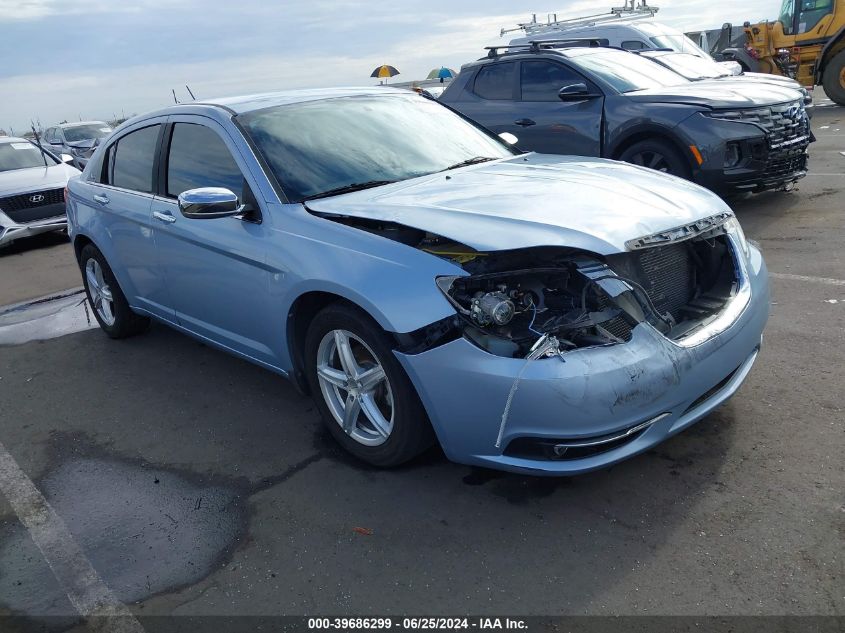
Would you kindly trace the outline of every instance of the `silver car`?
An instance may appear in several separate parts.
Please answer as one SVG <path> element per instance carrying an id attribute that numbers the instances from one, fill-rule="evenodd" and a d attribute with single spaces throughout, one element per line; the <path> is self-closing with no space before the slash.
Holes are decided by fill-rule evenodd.
<path id="1" fill-rule="evenodd" d="M 44 133 L 42 141 L 43 146 L 52 151 L 66 153 L 72 157 L 71 164 L 81 170 L 85 167 L 89 159 L 101 141 L 112 133 L 112 128 L 109 124 L 101 121 L 84 121 L 78 122 L 61 124 L 47 129 Z"/>
<path id="2" fill-rule="evenodd" d="M 63 193 L 69 179 L 81 172 L 67 163 L 72 157 L 65 155 L 58 157 L 23 138 L 3 137 L 0 141 L 0 248 L 17 239 L 50 231 L 66 229 L 67 223 Z"/>

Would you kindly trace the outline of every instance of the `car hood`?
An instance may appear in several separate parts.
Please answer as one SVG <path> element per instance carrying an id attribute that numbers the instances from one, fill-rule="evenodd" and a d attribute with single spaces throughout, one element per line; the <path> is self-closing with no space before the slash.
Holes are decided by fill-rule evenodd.
<path id="1" fill-rule="evenodd" d="M 21 193 L 51 189 L 64 188 L 69 178 L 81 172 L 75 168 L 65 164 L 58 164 L 47 167 L 36 167 L 6 171 L 0 171 L 0 196 L 14 195 Z"/>
<path id="2" fill-rule="evenodd" d="M 800 92 L 787 86 L 781 86 L 768 82 L 752 82 L 735 78 L 721 78 L 719 79 L 692 82 L 670 87 L 656 88 L 626 93 L 625 96 L 636 101 L 671 103 L 680 103 L 716 109 L 724 108 L 757 107 L 779 104 L 803 99 Z"/>
<path id="3" fill-rule="evenodd" d="M 615 161 L 567 156 L 529 154 L 417 178 L 368 190 L 304 202 L 312 212 L 395 223 L 437 234 L 480 251 L 496 251 L 539 246 L 565 246 L 605 254 L 624 251 L 626 241 L 663 231 L 731 210 L 716 195 L 690 182 L 655 171 Z"/>

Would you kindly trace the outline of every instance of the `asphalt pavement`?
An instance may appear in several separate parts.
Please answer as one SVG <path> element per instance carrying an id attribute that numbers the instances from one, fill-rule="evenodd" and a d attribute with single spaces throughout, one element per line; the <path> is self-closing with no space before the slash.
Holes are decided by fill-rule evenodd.
<path id="1" fill-rule="evenodd" d="M 815 116 L 810 175 L 791 193 L 771 192 L 730 201 L 750 238 L 760 242 L 772 274 L 774 306 L 759 360 L 738 395 L 707 418 L 651 451 L 604 471 L 563 480 L 523 477 L 451 464 L 436 448 L 405 467 L 386 471 L 369 468 L 342 453 L 326 434 L 313 404 L 280 378 L 156 324 L 143 336 L 114 342 L 95 329 L 0 348 L 0 442 L 49 503 L 104 585 L 136 615 L 406 614 L 845 615 L 844 531 L 845 375 L 845 108 L 822 104 Z M 75 607 L 22 518 L 0 495 L 0 612 L 52 617 L 49 627 L 69 626 L 78 621 Z M 80 284 L 69 247 L 59 239 L 0 257 L 0 303 L 13 303 Z"/>

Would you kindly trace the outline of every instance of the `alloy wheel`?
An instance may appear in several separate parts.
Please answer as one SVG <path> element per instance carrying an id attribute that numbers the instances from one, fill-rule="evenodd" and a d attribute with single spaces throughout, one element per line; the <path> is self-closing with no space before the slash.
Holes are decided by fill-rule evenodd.
<path id="1" fill-rule="evenodd" d="M 670 173 L 670 165 L 667 159 L 662 153 L 654 151 L 645 151 L 635 154 L 629 158 L 629 162 L 636 165 L 642 166 L 666 173 Z"/>
<path id="2" fill-rule="evenodd" d="M 347 435 L 362 445 L 377 446 L 387 441 L 393 429 L 395 411 L 393 395 L 385 370 L 370 347 L 356 335 L 346 330 L 332 330 L 323 337 L 318 347 L 316 369 L 321 392 L 333 417 Z"/>
<path id="3" fill-rule="evenodd" d="M 99 262 L 94 257 L 87 260 L 85 267 L 85 274 L 92 305 L 103 322 L 108 326 L 114 325 L 116 319 L 115 315 L 113 294 L 103 275 L 103 271 Z"/>

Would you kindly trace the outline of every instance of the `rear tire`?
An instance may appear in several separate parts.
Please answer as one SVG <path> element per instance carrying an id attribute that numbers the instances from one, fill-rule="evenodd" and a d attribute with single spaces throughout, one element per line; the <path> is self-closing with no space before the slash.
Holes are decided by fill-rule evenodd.
<path id="1" fill-rule="evenodd" d="M 845 50 L 838 52 L 828 63 L 823 73 L 822 84 L 826 94 L 833 101 L 839 105 L 845 105 Z"/>
<path id="2" fill-rule="evenodd" d="M 370 317 L 356 308 L 337 302 L 325 308 L 315 316 L 310 325 L 304 343 L 304 366 L 311 394 L 331 434 L 344 449 L 361 460 L 378 467 L 397 466 L 415 457 L 434 443 L 434 435 L 423 406 L 413 385 L 393 353 L 393 341 Z M 382 377 L 373 380 L 366 378 L 373 375 Z M 348 353 L 344 359 L 341 350 Z"/>
<path id="3" fill-rule="evenodd" d="M 688 164 L 674 146 L 668 142 L 658 139 L 649 139 L 635 143 L 624 150 L 619 156 L 619 160 L 633 164 L 653 169 L 689 180 L 691 179 L 691 171 Z"/>
<path id="4" fill-rule="evenodd" d="M 150 319 L 136 314 L 131 309 L 112 271 L 101 252 L 92 244 L 88 244 L 81 251 L 79 261 L 85 290 L 89 304 L 99 325 L 108 336 L 117 339 L 129 337 L 141 333 L 149 327 Z"/>

